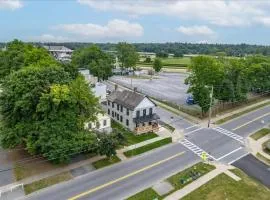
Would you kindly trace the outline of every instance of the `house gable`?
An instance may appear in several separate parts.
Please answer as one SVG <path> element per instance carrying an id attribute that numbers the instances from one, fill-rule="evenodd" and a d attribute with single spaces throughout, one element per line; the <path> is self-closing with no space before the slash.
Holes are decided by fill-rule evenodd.
<path id="1" fill-rule="evenodd" d="M 156 106 L 149 98 L 145 97 L 144 98 L 137 106 L 136 106 L 134 110 L 139 110 L 145 108 L 155 107 Z"/>

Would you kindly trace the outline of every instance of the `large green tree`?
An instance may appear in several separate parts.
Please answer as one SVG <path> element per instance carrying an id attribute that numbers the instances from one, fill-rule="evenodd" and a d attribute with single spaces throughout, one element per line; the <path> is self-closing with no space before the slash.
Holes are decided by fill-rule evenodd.
<path id="1" fill-rule="evenodd" d="M 6 48 L 4 51 L 0 51 L 0 78 L 2 81 L 4 77 L 8 75 L 13 71 L 16 71 L 26 66 L 35 65 L 41 65 L 39 66 L 48 65 L 56 65 L 58 64 L 56 60 L 50 55 L 46 49 L 38 47 L 34 47 L 33 45 L 24 43 L 18 40 L 14 40 L 13 42 L 7 43 Z"/>
<path id="2" fill-rule="evenodd" d="M 119 42 L 116 47 L 117 51 L 117 55 L 121 65 L 120 65 L 122 69 L 127 68 L 133 68 L 135 71 L 136 67 L 136 63 L 138 62 L 139 58 L 139 56 L 137 52 L 135 47 L 131 44 L 130 44 L 123 42 Z"/>
<path id="3" fill-rule="evenodd" d="M 98 77 L 98 79 L 102 79 L 104 80 L 108 79 L 108 77 L 112 76 L 113 63 L 113 59 L 111 55 L 108 54 L 103 51 L 98 47 L 94 45 L 88 47 L 79 49 L 73 52 L 72 59 L 72 64 L 78 67 L 79 68 L 85 68 L 89 69 L 91 74 Z"/>

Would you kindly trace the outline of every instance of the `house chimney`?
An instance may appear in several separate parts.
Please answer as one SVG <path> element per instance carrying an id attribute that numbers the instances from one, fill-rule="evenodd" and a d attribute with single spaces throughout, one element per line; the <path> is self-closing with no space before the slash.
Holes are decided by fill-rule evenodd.
<path id="1" fill-rule="evenodd" d="M 117 91 L 118 87 L 118 85 L 116 83 L 114 86 L 115 91 Z"/>

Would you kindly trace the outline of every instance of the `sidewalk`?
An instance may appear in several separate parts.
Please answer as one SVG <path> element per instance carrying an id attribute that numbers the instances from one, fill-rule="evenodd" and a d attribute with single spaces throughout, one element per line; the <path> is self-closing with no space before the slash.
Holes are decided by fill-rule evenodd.
<path id="1" fill-rule="evenodd" d="M 251 150 L 252 154 L 256 156 L 257 153 L 259 153 L 265 157 L 265 158 L 270 159 L 270 155 L 264 152 L 262 148 L 262 144 L 270 139 L 270 135 L 269 134 L 265 136 L 256 141 L 256 140 L 251 139 L 253 138 L 248 137 L 249 147 Z"/>
<path id="2" fill-rule="evenodd" d="M 164 198 L 164 200 L 173 200 L 180 199 L 197 189 L 211 180 L 217 176 L 223 173 L 225 173 L 232 178 L 237 181 L 241 179 L 240 178 L 234 174 L 227 170 L 229 169 L 233 169 L 233 167 L 231 166 L 220 164 L 216 164 L 216 169 L 215 169 L 189 184 L 183 188 L 175 192 Z"/>

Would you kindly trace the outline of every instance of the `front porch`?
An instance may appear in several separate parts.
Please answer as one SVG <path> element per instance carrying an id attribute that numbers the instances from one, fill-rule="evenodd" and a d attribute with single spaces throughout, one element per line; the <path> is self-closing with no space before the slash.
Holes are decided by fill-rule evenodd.
<path id="1" fill-rule="evenodd" d="M 157 132 L 159 129 L 158 123 L 156 122 L 151 122 L 147 123 L 143 123 L 137 124 L 137 126 L 134 131 L 137 134 L 141 134 L 149 132 Z"/>

